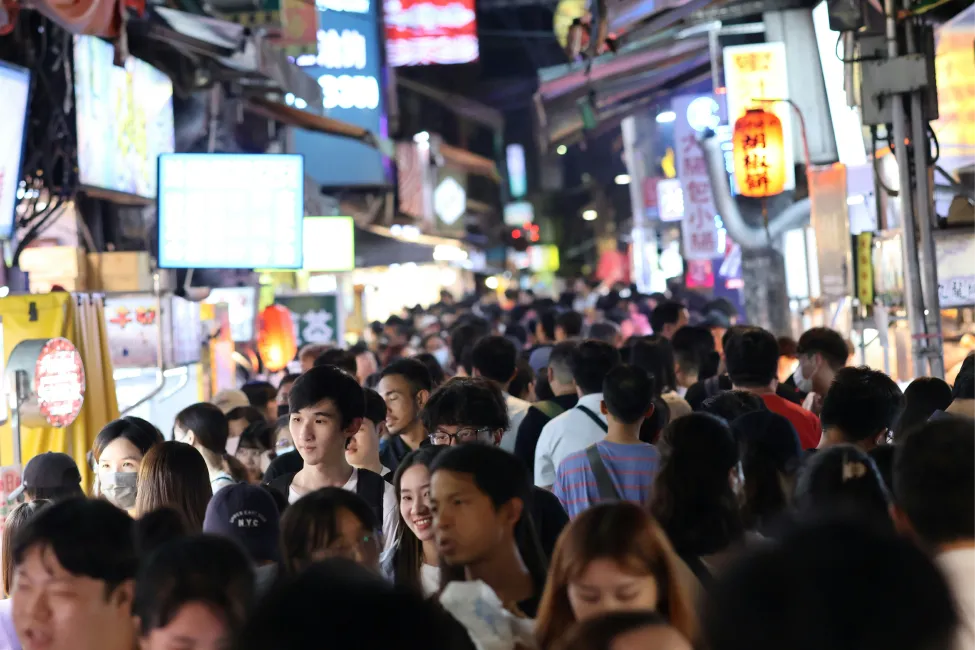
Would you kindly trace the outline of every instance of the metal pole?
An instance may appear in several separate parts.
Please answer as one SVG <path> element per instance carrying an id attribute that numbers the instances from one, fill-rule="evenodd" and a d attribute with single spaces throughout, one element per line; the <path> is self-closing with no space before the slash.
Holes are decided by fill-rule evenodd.
<path id="1" fill-rule="evenodd" d="M 914 366 L 914 377 L 927 375 L 926 352 L 926 325 L 924 317 L 924 299 L 922 291 L 920 272 L 917 256 L 917 244 L 914 226 L 915 219 L 911 194 L 912 182 L 906 145 L 907 129 L 903 98 L 900 94 L 891 95 L 894 151 L 899 173 L 899 200 L 901 211 L 901 231 L 905 274 L 905 304 L 912 337 L 912 355 Z M 884 0 L 888 57 L 893 59 L 899 55 L 897 39 L 896 5 L 895 0 Z"/>
<path id="2" fill-rule="evenodd" d="M 625 163 L 630 179 L 629 190 L 632 215 L 632 239 L 631 260 L 633 280 L 641 292 L 649 292 L 650 278 L 653 269 L 648 269 L 648 261 L 645 256 L 646 249 L 649 244 L 655 244 L 655 234 L 650 229 L 646 217 L 642 190 L 645 180 L 645 172 L 640 153 L 636 149 L 638 138 L 636 118 L 630 115 L 621 122 Z"/>
<path id="3" fill-rule="evenodd" d="M 919 251 L 925 263 L 919 267 L 925 308 L 922 313 L 926 326 L 926 352 L 931 376 L 943 379 L 945 372 L 942 345 L 942 326 L 939 301 L 935 243 L 932 230 L 933 218 L 932 196 L 929 183 L 927 121 L 924 116 L 923 91 L 915 91 L 910 94 L 913 153 L 915 160 L 916 201 L 917 229 L 919 233 Z M 915 32 L 913 22 L 906 25 L 906 44 L 908 55 L 917 52 Z"/>
<path id="4" fill-rule="evenodd" d="M 13 465 L 20 466 L 22 463 L 21 413 L 21 406 L 26 402 L 29 397 L 28 379 L 27 374 L 24 370 L 16 370 L 13 379 L 14 379 L 11 429 L 12 433 L 13 461 Z M 19 467 L 22 473 L 23 468 Z"/>

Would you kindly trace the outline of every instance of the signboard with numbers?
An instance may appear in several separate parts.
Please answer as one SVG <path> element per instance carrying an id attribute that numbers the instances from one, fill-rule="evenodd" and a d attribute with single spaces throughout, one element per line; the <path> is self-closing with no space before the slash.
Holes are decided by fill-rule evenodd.
<path id="1" fill-rule="evenodd" d="M 296 340 L 299 348 L 308 344 L 340 344 L 344 338 L 343 325 L 343 316 L 339 296 L 335 294 L 298 294 L 287 296 L 276 296 L 274 302 L 290 310 L 295 329 Z"/>
<path id="2" fill-rule="evenodd" d="M 718 231 L 715 217 L 717 213 L 714 203 L 704 155 L 698 143 L 699 132 L 688 120 L 689 108 L 700 96 L 681 96 L 674 99 L 672 105 L 677 117 L 674 128 L 675 150 L 678 176 L 683 189 L 683 207 L 684 216 L 682 224 L 683 256 L 686 261 L 710 260 L 720 254 Z"/>
<path id="3" fill-rule="evenodd" d="M 944 308 L 970 306 L 975 304 L 975 274 L 972 262 L 975 257 L 975 241 L 970 231 L 951 236 L 936 238 L 936 253 L 940 306 Z"/>

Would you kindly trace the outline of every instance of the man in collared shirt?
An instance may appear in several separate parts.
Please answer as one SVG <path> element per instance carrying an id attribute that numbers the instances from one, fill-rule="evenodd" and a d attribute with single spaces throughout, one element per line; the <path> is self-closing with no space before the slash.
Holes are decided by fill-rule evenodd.
<path id="1" fill-rule="evenodd" d="M 534 473 L 536 486 L 550 489 L 555 483 L 556 469 L 566 457 L 604 439 L 608 428 L 606 417 L 600 412 L 603 399 L 602 388 L 607 373 L 621 363 L 621 355 L 617 349 L 605 342 L 587 340 L 579 344 L 570 356 L 570 366 L 577 388 L 579 399 L 577 406 L 551 420 L 543 429 L 536 449 Z"/>
<path id="2" fill-rule="evenodd" d="M 383 467 L 395 472 L 399 464 L 408 453 L 429 443 L 420 414 L 432 390 L 432 379 L 428 370 L 421 362 L 415 359 L 401 359 L 392 363 L 382 371 L 377 391 L 385 401 L 387 409 L 385 423 L 390 436 L 380 451 L 380 460 Z"/>
<path id="3" fill-rule="evenodd" d="M 508 388 L 517 371 L 518 350 L 510 340 L 501 336 L 488 336 L 477 342 L 472 351 L 473 373 L 475 377 L 482 377 L 496 384 L 503 392 L 507 409 L 509 424 L 500 443 L 501 448 L 512 453 L 515 448 L 518 429 L 530 407 L 530 403 L 509 393 Z"/>
<path id="4" fill-rule="evenodd" d="M 567 340 L 558 344 L 552 349 L 547 370 L 547 378 L 554 398 L 533 404 L 526 414 L 518 430 L 516 441 L 515 453 L 526 465 L 534 475 L 534 464 L 537 445 L 543 429 L 553 418 L 576 406 L 579 398 L 569 363 L 571 354 L 578 344 L 578 340 Z"/>

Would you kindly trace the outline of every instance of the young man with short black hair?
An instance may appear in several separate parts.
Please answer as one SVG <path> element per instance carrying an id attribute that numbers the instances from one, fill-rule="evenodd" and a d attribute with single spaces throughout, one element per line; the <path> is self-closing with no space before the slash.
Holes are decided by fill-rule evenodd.
<path id="1" fill-rule="evenodd" d="M 43 509 L 18 532 L 12 548 L 4 550 L 13 554 L 14 576 L 12 595 L 12 613 L 15 629 L 24 650 L 131 650 L 137 646 L 133 618 L 134 580 L 138 564 L 132 518 L 106 501 L 78 498 L 62 501 Z"/>
<path id="2" fill-rule="evenodd" d="M 760 396 L 769 410 L 789 419 L 798 433 L 803 449 L 812 449 L 818 446 L 822 437 L 820 421 L 816 415 L 776 394 L 779 350 L 776 338 L 768 331 L 755 327 L 735 328 L 724 343 L 725 363 L 733 388 L 753 393 Z"/>
<path id="3" fill-rule="evenodd" d="M 804 332 L 800 337 L 796 348 L 799 364 L 791 377 L 784 383 L 793 385 L 802 395 L 814 392 L 821 396 L 825 395 L 836 373 L 846 365 L 851 352 L 846 341 L 837 331 L 824 327 L 815 327 Z"/>
<path id="4" fill-rule="evenodd" d="M 584 322 L 583 315 L 575 311 L 568 311 L 559 315 L 556 320 L 555 333 L 555 342 L 561 342 L 581 336 L 583 330 Z"/>
<path id="5" fill-rule="evenodd" d="M 653 333 L 668 339 L 672 338 L 675 332 L 688 323 L 689 319 L 689 314 L 687 309 L 682 303 L 675 301 L 667 301 L 657 306 L 650 315 L 650 322 Z"/>
<path id="6" fill-rule="evenodd" d="M 442 586 L 453 580 L 479 580 L 490 586 L 507 609 L 530 618 L 535 618 L 546 577 L 546 561 L 536 543 L 533 548 L 532 518 L 527 513 L 531 487 L 525 467 L 512 454 L 488 445 L 464 444 L 450 449 L 436 458 L 431 467 L 431 501 L 436 542 L 439 553 L 448 570 L 442 574 Z"/>
<path id="7" fill-rule="evenodd" d="M 579 398 L 577 405 L 551 420 L 543 429 L 537 445 L 534 472 L 534 479 L 537 486 L 548 489 L 554 486 L 556 469 L 568 455 L 582 450 L 604 438 L 608 427 L 605 416 L 601 414 L 602 388 L 606 375 L 622 361 L 619 351 L 611 345 L 602 341 L 587 340 L 580 343 L 572 352 L 570 359 L 570 368 L 577 387 Z"/>
<path id="8" fill-rule="evenodd" d="M 501 441 L 502 449 L 513 452 L 515 448 L 518 429 L 531 405 L 530 403 L 509 393 L 508 389 L 517 372 L 518 351 L 515 345 L 503 336 L 490 336 L 479 340 L 472 350 L 472 362 L 475 377 L 483 377 L 497 384 L 503 393 L 507 409 L 509 425 Z"/>
<path id="9" fill-rule="evenodd" d="M 357 373 L 358 367 L 355 355 L 348 351 L 340 348 L 333 348 L 325 351 L 314 360 L 314 367 L 325 366 L 334 366 L 348 373 L 353 377 L 357 377 Z"/>
<path id="10" fill-rule="evenodd" d="M 643 368 L 624 364 L 616 367 L 608 373 L 604 382 L 601 412 L 608 418 L 608 431 L 605 439 L 567 457 L 557 468 L 554 492 L 570 516 L 574 517 L 591 506 L 604 501 L 626 500 L 649 507 L 651 491 L 661 456 L 654 446 L 640 440 L 640 430 L 645 419 L 653 414 L 654 381 Z"/>
<path id="11" fill-rule="evenodd" d="M 369 470 L 381 475 L 389 482 L 393 475 L 390 469 L 383 465 L 380 456 L 381 441 L 388 407 L 382 397 L 374 390 L 366 388 L 364 392 L 366 403 L 366 411 L 360 428 L 349 442 L 346 452 L 346 458 L 353 467 Z"/>
<path id="12" fill-rule="evenodd" d="M 892 379 L 882 372 L 865 367 L 841 368 L 836 374 L 824 399 L 820 418 L 823 432 L 820 447 L 838 444 L 853 444 L 867 452 L 884 441 L 896 422 L 904 405 L 903 392 Z"/>
<path id="13" fill-rule="evenodd" d="M 579 398 L 569 363 L 570 356 L 578 344 L 577 340 L 568 340 L 557 344 L 552 349 L 547 370 L 547 379 L 553 395 L 552 399 L 534 403 L 529 409 L 518 430 L 514 453 L 528 467 L 530 472 L 534 474 L 535 453 L 543 427 L 555 417 L 576 406 Z"/>
<path id="14" fill-rule="evenodd" d="M 975 647 L 975 438 L 971 419 L 949 417 L 931 421 L 908 434 L 896 447 L 893 474 L 894 520 L 900 530 L 915 538 L 929 551 L 947 579 L 956 601 L 960 621 L 953 650 L 968 650 Z"/>
<path id="15" fill-rule="evenodd" d="M 368 470 L 352 468 L 345 455 L 349 440 L 359 430 L 365 411 L 365 398 L 362 389 L 353 376 L 333 366 L 313 367 L 296 381 L 290 395 L 290 429 L 297 450 L 303 460 L 303 468 L 295 474 L 286 474 L 271 481 L 270 485 L 288 498 L 290 504 L 307 494 L 324 487 L 339 487 L 359 494 L 372 508 L 381 522 L 387 548 L 395 543 L 399 528 L 400 517 L 395 489 L 380 476 Z"/>
<path id="16" fill-rule="evenodd" d="M 448 446 L 471 443 L 499 446 L 508 424 L 506 407 L 502 393 L 495 383 L 481 378 L 453 378 L 432 395 L 423 412 L 424 422 L 434 444 Z M 533 487 L 530 492 L 531 498 L 527 505 L 530 512 L 544 552 L 550 557 L 560 534 L 569 520 L 558 499 L 550 492 Z"/>
<path id="17" fill-rule="evenodd" d="M 429 371 L 423 363 L 415 359 L 399 359 L 383 369 L 377 390 L 385 402 L 387 408 L 385 422 L 389 437 L 380 450 L 380 459 L 383 466 L 395 472 L 403 458 L 412 451 L 428 444 L 427 433 L 420 418 L 420 414 L 432 390 L 432 379 Z"/>
<path id="18" fill-rule="evenodd" d="M 271 384 L 265 381 L 253 381 L 244 385 L 241 389 L 247 397 L 250 405 L 260 411 L 268 423 L 272 423 L 277 417 L 277 394 L 278 390 Z"/>

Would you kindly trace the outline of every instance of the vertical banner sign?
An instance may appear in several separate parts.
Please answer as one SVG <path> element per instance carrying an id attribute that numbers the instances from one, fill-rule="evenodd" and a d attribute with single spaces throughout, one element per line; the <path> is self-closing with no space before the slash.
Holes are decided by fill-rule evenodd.
<path id="1" fill-rule="evenodd" d="M 512 201 L 524 197 L 527 192 L 527 175 L 525 153 L 523 146 L 517 143 L 507 145 L 506 150 L 506 158 L 510 192 Z"/>
<path id="2" fill-rule="evenodd" d="M 873 232 L 864 232 L 857 235 L 857 294 L 861 305 L 872 305 L 874 296 L 872 260 Z"/>
<path id="3" fill-rule="evenodd" d="M 784 161 L 786 173 L 784 192 L 795 188 L 795 178 L 791 107 L 787 102 L 768 103 L 756 101 L 762 99 L 789 99 L 785 45 L 780 42 L 725 47 L 723 51 L 728 120 L 732 125 L 751 108 L 763 108 L 776 114 L 782 124 L 784 151 Z"/>
<path id="4" fill-rule="evenodd" d="M 285 307 L 291 312 L 298 348 L 308 344 L 336 344 L 341 342 L 343 337 L 339 300 L 337 294 L 302 294 L 290 296 L 275 296 L 275 303 Z"/>
<path id="5" fill-rule="evenodd" d="M 684 216 L 682 226 L 683 258 L 687 261 L 710 260 L 719 253 L 719 238 L 715 217 L 717 212 L 714 203 L 703 152 L 698 143 L 698 132 L 688 119 L 689 109 L 698 97 L 694 96 L 681 96 L 674 99 L 672 106 L 677 116 L 674 128 L 678 177 L 683 188 Z"/>

